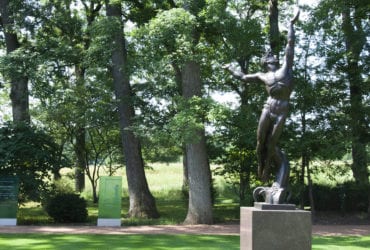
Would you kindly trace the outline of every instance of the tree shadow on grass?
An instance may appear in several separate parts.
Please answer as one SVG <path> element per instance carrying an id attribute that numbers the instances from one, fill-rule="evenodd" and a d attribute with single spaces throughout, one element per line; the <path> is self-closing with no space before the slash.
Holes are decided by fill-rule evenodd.
<path id="1" fill-rule="evenodd" d="M 363 237 L 353 236 L 341 236 L 339 237 L 314 237 L 313 240 L 313 250 L 344 250 L 342 249 L 349 250 L 360 250 L 369 249 L 370 247 L 370 236 Z"/>
<path id="2" fill-rule="evenodd" d="M 0 249 L 30 250 L 39 249 L 52 249 L 63 250 L 86 249 L 101 249 L 124 250 L 129 249 L 152 250 L 176 249 L 180 250 L 191 249 L 203 250 L 210 249 L 220 250 L 229 249 L 227 250 L 239 249 L 239 236 L 219 236 L 197 235 L 75 235 L 41 234 L 2 234 L 0 237 Z"/>

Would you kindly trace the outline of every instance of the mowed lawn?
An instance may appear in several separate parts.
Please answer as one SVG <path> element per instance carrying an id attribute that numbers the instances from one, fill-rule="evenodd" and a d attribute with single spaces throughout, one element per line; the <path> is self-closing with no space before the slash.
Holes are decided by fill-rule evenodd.
<path id="1" fill-rule="evenodd" d="M 20 250 L 51 249 L 65 250 L 84 249 L 88 250 L 92 249 L 97 250 L 97 249 L 131 250 L 135 249 L 150 250 L 174 249 L 185 250 L 193 249 L 202 250 L 211 249 L 218 250 L 228 250 L 239 249 L 239 236 L 221 236 L 199 235 L 85 235 L 74 235 L 42 234 L 0 234 L 0 249 L 7 249 L 11 250 L 15 249 Z"/>
<path id="2" fill-rule="evenodd" d="M 73 250 L 78 249 L 89 249 L 101 250 L 105 249 L 120 250 L 138 250 L 170 250 L 174 249 L 183 250 L 228 250 L 239 249 L 239 236 L 187 235 L 87 235 L 43 234 L 0 234 L 0 249 L 32 250 L 39 249 Z M 343 236 L 339 237 L 314 237 L 312 250 L 362 250 L 369 249 L 370 245 L 370 236 L 358 237 L 352 236 L 346 237 Z"/>

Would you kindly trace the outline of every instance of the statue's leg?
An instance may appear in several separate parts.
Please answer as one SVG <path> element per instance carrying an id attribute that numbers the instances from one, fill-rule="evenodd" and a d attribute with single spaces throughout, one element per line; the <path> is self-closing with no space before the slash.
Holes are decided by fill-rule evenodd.
<path id="1" fill-rule="evenodd" d="M 290 167 L 288 159 L 286 157 L 285 153 L 281 151 L 277 146 L 276 149 L 276 153 L 278 160 L 277 160 L 280 167 L 279 168 L 276 174 L 275 182 L 278 183 L 281 188 L 287 188 L 288 186 L 290 170 Z"/>
<path id="2" fill-rule="evenodd" d="M 277 116 L 279 115 L 275 115 L 273 118 L 273 125 L 270 131 L 269 132 L 266 143 L 265 165 L 264 171 L 262 175 L 264 179 L 268 179 L 270 174 L 272 164 L 274 165 L 276 169 L 279 169 L 280 165 L 277 161 L 278 155 L 277 157 L 276 152 L 275 150 L 277 146 L 278 140 L 279 139 L 282 132 L 285 120 L 285 116 L 283 115 Z"/>
<path id="3" fill-rule="evenodd" d="M 262 178 L 262 175 L 266 166 L 267 158 L 267 147 L 266 143 L 270 128 L 271 127 L 271 123 L 268 110 L 264 108 L 261 115 L 258 126 L 257 133 L 257 145 L 256 149 L 258 165 L 258 177 Z"/>
<path id="4" fill-rule="evenodd" d="M 274 163 L 277 169 L 275 182 L 272 184 L 270 198 L 273 204 L 277 204 L 284 203 L 286 199 L 287 189 L 289 178 L 289 174 L 290 170 L 289 163 L 284 153 L 277 146 L 278 141 L 283 130 L 283 125 L 284 127 L 286 115 L 284 114 L 277 117 L 271 135 L 271 139 L 268 145 L 268 151 L 271 155 Z"/>

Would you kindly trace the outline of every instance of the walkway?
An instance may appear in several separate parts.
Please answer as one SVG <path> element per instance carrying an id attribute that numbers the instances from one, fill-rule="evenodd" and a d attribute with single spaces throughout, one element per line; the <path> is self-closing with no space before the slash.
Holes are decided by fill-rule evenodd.
<path id="1" fill-rule="evenodd" d="M 114 234 L 118 235 L 133 234 L 195 234 L 218 235 L 239 235 L 239 225 L 237 224 L 229 225 L 231 224 L 218 224 L 214 225 L 195 225 L 191 226 L 179 225 L 163 225 L 149 226 L 107 227 L 85 226 L 6 226 L 0 227 L 0 234 L 9 233 L 41 233 L 50 234 L 54 233 L 73 234 Z M 370 235 L 370 225 L 313 225 L 312 230 L 313 235 L 326 236 L 341 236 L 346 235 L 357 236 Z"/>

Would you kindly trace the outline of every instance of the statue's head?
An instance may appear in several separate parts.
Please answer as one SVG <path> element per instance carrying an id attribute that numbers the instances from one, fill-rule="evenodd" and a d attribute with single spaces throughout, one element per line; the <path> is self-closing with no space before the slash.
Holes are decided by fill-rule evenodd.
<path id="1" fill-rule="evenodd" d="M 273 54 L 271 50 L 268 50 L 265 55 L 266 56 L 263 56 L 261 60 L 261 64 L 269 71 L 273 71 L 277 69 L 278 67 L 278 61 L 276 57 Z"/>

